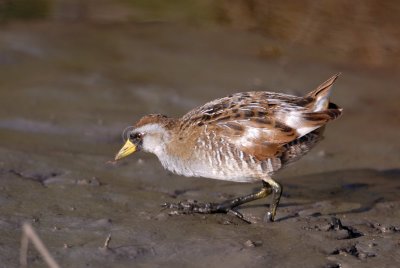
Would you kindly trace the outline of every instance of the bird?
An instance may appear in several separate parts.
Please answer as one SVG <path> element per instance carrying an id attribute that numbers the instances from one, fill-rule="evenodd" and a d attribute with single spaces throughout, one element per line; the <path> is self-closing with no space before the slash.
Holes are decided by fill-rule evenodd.
<path id="1" fill-rule="evenodd" d="M 165 202 L 164 207 L 187 213 L 231 213 L 250 223 L 237 209 L 240 205 L 272 195 L 272 200 L 263 220 L 269 222 L 274 222 L 282 193 L 283 186 L 273 178 L 278 171 L 302 157 L 322 139 L 326 124 L 342 115 L 342 108 L 329 101 L 333 85 L 341 73 L 335 75 L 304 96 L 300 96 L 264 91 L 253 91 L 236 93 L 209 102 L 188 112 L 180 118 L 174 118 L 159 114 L 144 115 L 133 127 L 128 134 L 126 142 L 115 156 L 115 162 L 137 151 L 142 151 L 155 154 L 164 168 L 176 174 L 188 177 L 201 177 L 234 182 L 262 182 L 260 191 L 219 203 L 203 203 L 195 201 L 180 202 L 175 204 Z"/>

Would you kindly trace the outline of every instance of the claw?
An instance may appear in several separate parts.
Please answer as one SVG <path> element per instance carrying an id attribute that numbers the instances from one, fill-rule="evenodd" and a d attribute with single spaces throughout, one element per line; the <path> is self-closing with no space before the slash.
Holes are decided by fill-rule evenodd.
<path id="1" fill-rule="evenodd" d="M 227 214 L 231 214 L 237 217 L 245 222 L 249 224 L 253 223 L 252 222 L 246 219 L 240 212 L 230 209 L 227 212 Z"/>
<path id="2" fill-rule="evenodd" d="M 172 207 L 174 204 L 166 202 L 160 205 L 161 207 L 161 211 L 163 211 L 167 209 L 171 209 L 174 207 Z"/>
<path id="3" fill-rule="evenodd" d="M 263 222 L 274 222 L 274 217 L 273 217 L 271 212 L 267 212 L 265 215 L 263 220 L 265 221 Z"/>

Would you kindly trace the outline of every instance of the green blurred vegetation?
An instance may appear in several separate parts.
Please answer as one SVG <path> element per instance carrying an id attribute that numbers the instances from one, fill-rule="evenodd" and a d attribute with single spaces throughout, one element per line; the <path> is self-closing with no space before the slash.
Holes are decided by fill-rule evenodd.
<path id="1" fill-rule="evenodd" d="M 43 19 L 49 18 L 58 19 L 69 18 L 70 21 L 78 18 L 88 20 L 102 20 L 102 14 L 106 14 L 108 19 L 120 20 L 122 11 L 122 21 L 178 21 L 193 24 L 201 24 L 214 23 L 217 16 L 218 1 L 210 0 L 170 0 L 166 1 L 158 0 L 61 0 L 57 1 L 53 0 L 0 0 L 0 21 Z"/>
<path id="2" fill-rule="evenodd" d="M 0 2 L 0 21 L 6 21 L 14 19 L 20 19 L 25 20 L 45 18 L 48 17 L 51 11 L 51 0 L 4 0 Z"/>
<path id="3" fill-rule="evenodd" d="M 149 20 L 172 21 L 184 21 L 195 24 L 203 24 L 206 22 L 215 22 L 217 1 L 211 0 L 170 0 L 166 1 L 154 0 L 119 0 L 131 7 L 138 12 L 134 12 L 134 16 L 136 20 Z"/>

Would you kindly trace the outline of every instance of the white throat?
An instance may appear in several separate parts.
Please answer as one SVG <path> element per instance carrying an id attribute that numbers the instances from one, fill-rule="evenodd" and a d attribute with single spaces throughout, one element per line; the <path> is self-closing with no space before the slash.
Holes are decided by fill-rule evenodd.
<path id="1" fill-rule="evenodd" d="M 165 168 L 169 170 L 174 173 L 183 175 L 188 176 L 196 176 L 187 164 L 187 163 L 182 162 L 182 160 L 172 155 L 167 151 L 167 147 L 170 141 L 170 133 L 163 127 L 158 124 L 150 124 L 142 126 L 134 130 L 144 134 L 142 146 L 143 151 L 152 153 L 156 155 L 163 166 Z"/>

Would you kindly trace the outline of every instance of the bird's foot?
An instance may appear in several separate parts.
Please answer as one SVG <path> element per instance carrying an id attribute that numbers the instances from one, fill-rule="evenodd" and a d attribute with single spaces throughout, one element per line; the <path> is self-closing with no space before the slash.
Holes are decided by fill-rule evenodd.
<path id="1" fill-rule="evenodd" d="M 175 214 L 189 214 L 196 213 L 207 214 L 216 213 L 218 204 L 212 203 L 201 203 L 195 200 L 186 200 L 188 201 L 183 201 L 176 203 L 165 203 L 161 206 L 165 209 L 171 209 L 174 215 Z"/>
<path id="2" fill-rule="evenodd" d="M 171 209 L 170 214 L 189 214 L 196 213 L 203 214 L 224 213 L 231 214 L 237 217 L 250 225 L 251 221 L 247 220 L 241 213 L 233 209 L 233 206 L 227 206 L 227 203 L 220 203 L 222 204 L 214 203 L 201 203 L 195 200 L 188 200 L 184 202 L 172 203 L 166 203 L 162 204 L 163 209 Z"/>

